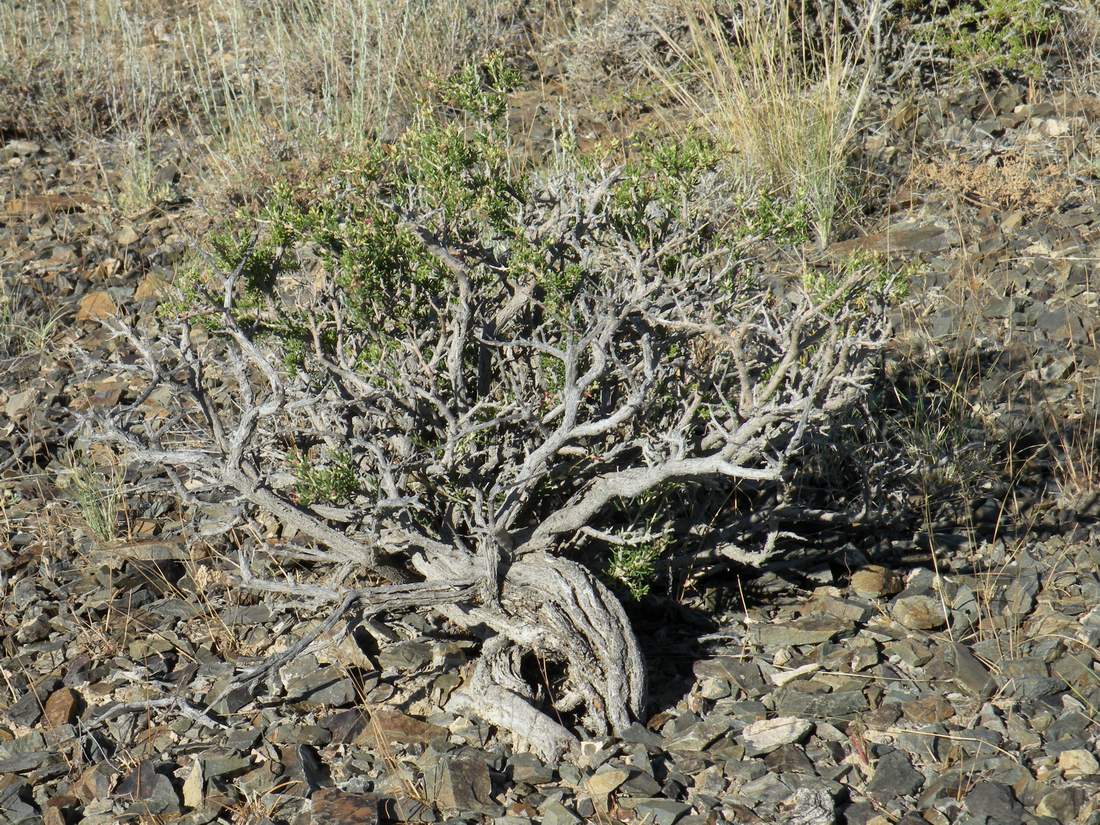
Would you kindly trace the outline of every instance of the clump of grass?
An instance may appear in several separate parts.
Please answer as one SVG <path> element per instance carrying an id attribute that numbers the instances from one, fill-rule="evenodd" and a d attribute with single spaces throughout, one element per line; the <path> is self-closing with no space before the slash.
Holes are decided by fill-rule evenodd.
<path id="1" fill-rule="evenodd" d="M 804 6 L 799 10 L 787 4 L 767 4 L 759 0 L 736 0 L 701 9 L 685 7 L 688 34 L 686 41 L 666 34 L 669 47 L 678 59 L 677 68 L 651 67 L 680 104 L 696 116 L 727 151 L 752 190 L 770 192 L 806 205 L 819 243 L 825 244 L 833 230 L 836 213 L 850 182 L 850 162 L 859 131 L 860 116 L 875 72 L 874 32 L 880 18 L 880 3 L 872 4 L 861 32 L 846 32 L 837 12 L 811 21 Z"/>
<path id="2" fill-rule="evenodd" d="M 74 454 L 69 457 L 69 482 L 84 522 L 96 539 L 103 543 L 110 543 L 118 538 L 119 515 L 122 503 L 122 477 L 114 467 L 106 469 L 97 466 L 86 456 Z"/>
<path id="3" fill-rule="evenodd" d="M 33 311 L 19 284 L 5 276 L 0 275 L 0 356 L 11 357 L 43 351 L 56 331 L 65 314 L 65 310 Z"/>

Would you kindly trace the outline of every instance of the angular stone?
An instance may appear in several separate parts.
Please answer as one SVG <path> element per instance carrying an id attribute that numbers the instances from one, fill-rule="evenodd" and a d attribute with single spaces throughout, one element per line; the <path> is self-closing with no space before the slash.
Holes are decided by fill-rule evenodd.
<path id="1" fill-rule="evenodd" d="M 988 698 L 996 686 L 990 673 L 985 667 L 974 655 L 968 646 L 956 642 L 952 647 L 955 663 L 955 679 L 959 685 L 972 694 L 982 699 Z"/>
<path id="2" fill-rule="evenodd" d="M 0 160 L 6 160 L 12 157 L 24 157 L 36 154 L 41 151 L 41 145 L 35 142 L 21 139 L 16 139 L 6 143 L 0 153 Z"/>
<path id="3" fill-rule="evenodd" d="M 280 753 L 283 769 L 279 784 L 287 794 L 298 796 L 309 796 L 320 788 L 331 786 L 332 782 L 329 772 L 314 749 L 306 744 L 282 747 Z"/>
<path id="4" fill-rule="evenodd" d="M 31 788 L 25 781 L 19 780 L 0 787 L 0 821 L 16 823 L 38 823 L 40 813 L 38 807 L 29 801 L 32 797 Z"/>
<path id="5" fill-rule="evenodd" d="M 827 693 L 808 693 L 789 687 L 777 689 L 774 693 L 776 712 L 782 715 L 813 719 L 817 718 L 830 720 L 850 718 L 868 708 L 867 698 L 861 690 L 850 690 Z"/>
<path id="6" fill-rule="evenodd" d="M 225 689 L 229 684 L 229 678 L 218 679 L 207 694 L 206 701 L 213 702 L 212 708 L 215 712 L 228 715 L 236 713 L 252 701 L 252 685 L 241 685 L 234 688 L 224 695 L 222 695 Z M 213 701 L 220 696 L 216 702 Z"/>
<path id="7" fill-rule="evenodd" d="M 249 626 L 264 624 L 271 621 L 271 615 L 270 608 L 264 604 L 233 606 L 222 611 L 218 619 L 228 627 Z"/>
<path id="8" fill-rule="evenodd" d="M 762 758 L 768 769 L 784 776 L 792 772 L 811 774 L 815 773 L 814 765 L 800 745 L 793 744 L 785 744 L 770 752 Z"/>
<path id="9" fill-rule="evenodd" d="M 765 683 L 758 667 L 754 662 L 741 660 L 728 656 L 721 656 L 711 659 L 701 660 L 695 663 L 693 669 L 696 676 L 701 679 L 708 678 L 726 681 L 737 686 L 747 694 L 750 698 L 758 696 L 764 691 Z"/>
<path id="10" fill-rule="evenodd" d="M 39 682 L 26 690 L 4 713 L 11 721 L 24 727 L 30 727 L 37 723 L 41 716 L 44 702 L 61 684 L 61 679 L 51 678 Z"/>
<path id="11" fill-rule="evenodd" d="M 925 725 L 945 721 L 955 716 L 955 709 L 949 701 L 940 696 L 930 696 L 904 703 L 902 707 L 902 712 L 906 719 L 914 724 Z"/>
<path id="12" fill-rule="evenodd" d="M 140 810 L 152 814 L 179 813 L 179 799 L 169 778 L 158 771 L 152 760 L 143 760 L 124 777 L 114 791 L 115 797 L 124 801 L 132 801 L 134 810 Z"/>
<path id="13" fill-rule="evenodd" d="M 923 630 L 933 630 L 944 626 L 945 618 L 942 607 L 939 601 L 923 594 L 898 598 L 893 604 L 891 610 L 895 619 L 903 626 L 910 629 Z"/>
<path id="14" fill-rule="evenodd" d="M 1024 807 L 1017 799 L 1011 787 L 999 782 L 984 780 L 976 783 L 965 799 L 966 808 L 975 817 L 986 817 L 986 822 L 994 822 L 1000 825 L 1018 825 L 1024 821 Z"/>
<path id="15" fill-rule="evenodd" d="M 739 794 L 742 798 L 751 800 L 758 805 L 776 806 L 791 796 L 792 788 L 773 773 L 767 772 L 762 775 L 747 782 L 742 785 Z"/>
<path id="16" fill-rule="evenodd" d="M 546 784 L 552 782 L 554 778 L 554 770 L 530 753 L 515 753 L 509 760 L 513 781 L 536 785 Z"/>
<path id="17" fill-rule="evenodd" d="M 540 809 L 542 825 L 580 825 L 581 820 L 575 813 L 564 806 L 560 801 L 553 800 L 545 803 Z"/>
<path id="18" fill-rule="evenodd" d="M 493 815 L 499 812 L 499 808 L 491 799 L 491 782 L 487 765 L 483 758 L 473 754 L 463 753 L 458 755 L 443 757 L 436 767 L 434 781 L 429 785 L 434 788 L 433 800 L 444 810 L 475 812 Z"/>
<path id="19" fill-rule="evenodd" d="M 851 589 L 858 595 L 870 598 L 878 598 L 892 596 L 900 592 L 904 585 L 902 577 L 880 565 L 870 565 L 852 574 L 850 582 Z"/>
<path id="20" fill-rule="evenodd" d="M 719 738 L 728 733 L 733 725 L 734 719 L 719 713 L 711 713 L 705 721 L 698 721 L 666 737 L 665 747 L 670 750 L 692 752 L 704 750 Z"/>
<path id="21" fill-rule="evenodd" d="M 916 793 L 924 785 L 924 776 L 913 768 L 907 756 L 901 750 L 894 750 L 881 757 L 876 764 L 874 774 L 866 789 L 868 795 L 881 802 L 892 800 L 900 796 L 908 796 Z"/>
<path id="22" fill-rule="evenodd" d="M 648 770 L 640 769 L 638 770 L 631 770 L 628 778 L 620 787 L 621 792 L 626 796 L 635 797 L 656 797 L 661 791 L 661 786 Z"/>
<path id="23" fill-rule="evenodd" d="M 87 804 L 97 800 L 105 799 L 110 791 L 114 775 L 109 765 L 104 763 L 91 766 L 82 772 L 72 788 L 72 792 L 83 802 Z"/>
<path id="24" fill-rule="evenodd" d="M 266 735 L 269 741 L 277 745 L 311 745 L 322 746 L 327 744 L 331 741 L 332 735 L 328 729 L 315 725 L 304 725 L 291 722 L 282 722 L 269 728 Z"/>
<path id="25" fill-rule="evenodd" d="M 936 252 L 946 249 L 950 244 L 950 239 L 943 229 L 933 224 L 916 226 L 909 224 L 899 224 L 880 232 L 874 233 L 858 238 L 834 243 L 826 248 L 825 255 L 837 261 L 842 261 L 859 252 L 865 252 L 877 254 L 895 254 L 909 252 Z"/>
<path id="26" fill-rule="evenodd" d="M 80 694 L 70 688 L 62 688 L 51 693 L 44 706 L 45 724 L 47 728 L 55 728 L 75 722 L 82 705 Z"/>
<path id="27" fill-rule="evenodd" d="M 312 825 L 376 825 L 379 817 L 380 797 L 372 794 L 363 794 L 349 793 L 332 788 L 323 788 L 312 795 Z"/>
<path id="28" fill-rule="evenodd" d="M 750 756 L 757 756 L 769 753 L 781 746 L 801 741 L 813 728 L 812 723 L 804 719 L 789 716 L 762 720 L 748 725 L 743 729 L 741 737 Z"/>
<path id="29" fill-rule="evenodd" d="M 841 634 L 849 632 L 854 628 L 851 622 L 825 615 L 808 615 L 789 623 L 771 623 L 755 625 L 753 629 L 753 635 L 756 642 L 765 648 L 818 644 L 828 641 Z"/>
<path id="30" fill-rule="evenodd" d="M 692 806 L 682 802 L 664 798 L 636 798 L 624 801 L 623 807 L 628 810 L 632 809 L 638 819 L 660 825 L 672 825 L 692 811 Z"/>
<path id="31" fill-rule="evenodd" d="M 426 744 L 436 739 L 445 739 L 449 736 L 447 729 L 410 716 L 392 708 L 378 707 L 369 711 L 369 718 L 362 732 L 355 740 L 357 744 L 376 743 L 379 735 L 387 742 L 393 744 Z"/>
<path id="32" fill-rule="evenodd" d="M 25 773 L 34 770 L 48 761 L 52 754 L 47 751 L 28 751 L 30 752 L 17 753 L 0 760 L 0 775 L 7 774 Z"/>
<path id="33" fill-rule="evenodd" d="M 95 291 L 84 296 L 79 305 L 76 317 L 77 322 L 88 321 L 96 321 L 108 319 L 117 315 L 118 309 L 114 301 L 106 291 Z"/>
<path id="34" fill-rule="evenodd" d="M 170 282 L 151 271 L 142 278 L 137 287 L 134 294 L 134 300 L 139 301 L 156 300 L 167 294 L 171 286 Z"/>
<path id="35" fill-rule="evenodd" d="M 337 707 L 349 705 L 355 701 L 357 697 L 352 680 L 345 675 L 344 671 L 337 667 L 323 667 L 304 676 L 294 679 L 287 684 L 287 697 L 293 701 L 301 701 L 307 705 L 316 706 Z"/>
<path id="36" fill-rule="evenodd" d="M 1066 692 L 1066 685 L 1062 680 L 1047 676 L 1026 676 L 1028 677 L 1014 678 L 1009 680 L 1005 687 L 1007 693 L 1017 699 L 1028 701 L 1032 701 Z"/>
<path id="37" fill-rule="evenodd" d="M 1069 823 L 1074 821 L 1088 799 L 1088 793 L 1084 788 L 1076 787 L 1062 787 L 1051 789 L 1038 803 L 1035 810 L 1039 816 L 1050 817 L 1060 823 Z"/>
<path id="38" fill-rule="evenodd" d="M 592 796 L 603 798 L 617 789 L 631 776 L 627 770 L 604 766 L 586 780 L 587 789 Z"/>
<path id="39" fill-rule="evenodd" d="M 207 779 L 232 778 L 247 771 L 252 765 L 252 761 L 248 757 L 231 754 L 223 754 L 212 754 L 203 757 L 203 765 L 204 773 Z"/>
<path id="40" fill-rule="evenodd" d="M 115 237 L 116 242 L 122 246 L 128 246 L 136 243 L 140 240 L 140 236 L 132 225 L 127 224 L 119 230 Z"/>
<path id="41" fill-rule="evenodd" d="M 429 644 L 422 642 L 411 640 L 396 643 L 387 647 L 380 652 L 377 658 L 383 669 L 410 670 L 415 670 L 430 664 L 432 660 L 432 650 Z"/>
<path id="42" fill-rule="evenodd" d="M 201 807 L 204 802 L 204 780 L 201 760 L 196 759 L 183 784 L 182 790 L 183 802 L 185 807 L 193 809 Z"/>
<path id="43" fill-rule="evenodd" d="M 1100 763 L 1091 751 L 1083 749 L 1072 749 L 1061 752 L 1058 757 L 1058 765 L 1067 780 L 1073 780 L 1100 773 Z"/>

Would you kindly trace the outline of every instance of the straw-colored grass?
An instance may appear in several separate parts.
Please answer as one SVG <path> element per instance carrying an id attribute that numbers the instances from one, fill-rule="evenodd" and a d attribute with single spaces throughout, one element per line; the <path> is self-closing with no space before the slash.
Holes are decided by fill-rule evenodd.
<path id="1" fill-rule="evenodd" d="M 755 189 L 803 201 L 812 217 L 819 242 L 825 243 L 833 230 L 837 209 L 850 182 L 849 169 L 860 128 L 860 118 L 876 68 L 873 41 L 881 10 L 877 0 L 869 5 L 861 32 L 845 31 L 839 16 L 810 20 L 805 6 L 797 12 L 787 4 L 772 4 L 757 0 L 736 0 L 702 4 L 683 0 L 687 37 L 666 36 L 669 47 L 678 57 L 676 68 L 651 67 L 677 99 L 731 153 L 740 172 Z"/>
<path id="2" fill-rule="evenodd" d="M 352 151 L 391 129 L 408 114 L 436 78 L 447 76 L 472 56 L 497 44 L 512 21 L 512 0 L 190 0 L 16 0 L 0 5 L 0 114 L 0 128 L 10 132 L 63 137 L 116 135 L 128 140 L 172 132 L 202 139 L 223 172 L 325 149 Z"/>

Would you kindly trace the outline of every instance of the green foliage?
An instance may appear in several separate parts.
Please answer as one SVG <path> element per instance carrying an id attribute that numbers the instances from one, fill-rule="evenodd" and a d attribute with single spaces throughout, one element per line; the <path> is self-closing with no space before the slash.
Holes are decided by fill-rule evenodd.
<path id="1" fill-rule="evenodd" d="M 737 234 L 740 238 L 754 237 L 767 238 L 779 244 L 802 244 L 810 240 L 813 231 L 812 216 L 812 203 L 807 199 L 799 196 L 790 201 L 770 193 L 764 192 L 750 202 L 746 202 L 742 207 Z"/>
<path id="2" fill-rule="evenodd" d="M 521 80 L 519 72 L 507 66 L 502 55 L 495 53 L 488 56 L 481 64 L 469 63 L 444 85 L 441 97 L 445 103 L 464 113 L 485 121 L 499 122 L 505 114 L 507 102 L 506 95 L 518 87 Z"/>
<path id="3" fill-rule="evenodd" d="M 667 540 L 663 539 L 638 545 L 620 545 L 613 547 L 607 569 L 607 575 L 625 587 L 634 600 L 639 600 L 649 594 L 656 577 L 656 564 L 663 554 L 667 546 Z"/>
<path id="4" fill-rule="evenodd" d="M 883 254 L 861 250 L 856 250 L 841 262 L 823 267 L 805 267 L 802 276 L 803 286 L 816 303 L 826 303 L 852 275 L 862 275 L 860 288 L 848 298 L 864 310 L 872 300 L 892 304 L 898 303 L 908 295 L 910 283 L 922 266 L 919 262 L 900 263 Z"/>
<path id="5" fill-rule="evenodd" d="M 676 142 L 665 139 L 647 139 L 638 148 L 637 157 L 625 166 L 612 199 L 617 221 L 622 231 L 637 242 L 645 240 L 647 213 L 652 214 L 653 205 L 673 214 L 680 206 L 683 198 L 700 180 L 703 174 L 714 169 L 720 157 L 714 141 L 691 134 L 682 141 Z"/>
<path id="6" fill-rule="evenodd" d="M 295 487 L 299 503 L 305 506 L 309 506 L 315 503 L 344 504 L 350 502 L 359 490 L 360 486 L 351 456 L 343 452 L 331 454 L 326 464 L 319 466 L 313 462 L 307 454 L 298 453 L 294 461 L 294 471 L 297 481 Z"/>
<path id="7" fill-rule="evenodd" d="M 1044 68 L 1043 48 L 1059 24 L 1059 13 L 1055 5 L 1045 0 L 974 0 L 970 2 L 956 3 L 949 0 L 934 0 L 931 6 L 932 17 L 925 30 L 925 38 L 939 52 L 950 56 L 954 62 L 956 72 L 961 75 L 981 75 L 991 73 L 1022 76 L 1033 79 L 1041 77 Z"/>
<path id="8" fill-rule="evenodd" d="M 564 184 L 555 177 L 531 180 L 516 172 L 509 161 L 503 125 L 505 78 L 501 64 L 489 62 L 458 75 L 444 90 L 451 110 L 424 110 L 398 139 L 347 161 L 335 177 L 300 187 L 276 186 L 259 212 L 238 217 L 209 240 L 218 270 L 241 270 L 236 320 L 280 354 L 285 368 L 308 382 L 315 345 L 323 355 L 336 354 L 336 328 L 340 330 L 340 356 L 369 372 L 409 369 L 410 341 L 431 340 L 444 317 L 450 324 L 457 279 L 440 250 L 445 248 L 468 264 L 468 285 L 479 302 L 509 301 L 515 286 L 532 287 L 533 301 L 519 310 L 553 322 L 547 328 L 571 335 L 574 306 L 622 273 L 604 252 L 625 247 L 662 250 L 657 269 L 674 279 L 684 263 L 726 248 L 732 231 L 790 241 L 809 237 L 809 208 L 801 201 L 787 203 L 768 196 L 713 216 L 694 196 L 710 179 L 719 180 L 721 156 L 711 140 L 690 136 L 681 142 L 652 138 L 641 141 L 597 208 L 605 210 L 565 239 L 526 218 L 542 214 Z M 346 502 L 361 490 L 356 467 L 347 455 L 310 456 L 290 456 L 300 502 Z M 659 546 L 615 550 L 611 573 L 634 593 L 645 593 L 661 550 Z M 180 309 L 205 307 L 213 324 L 219 323 L 220 294 L 210 294 L 214 274 L 198 266 L 180 278 Z M 559 402 L 566 378 L 559 360 L 542 354 L 538 366 L 546 409 Z M 605 173 L 605 160 L 577 157 L 575 173 L 595 187 Z M 413 436 L 417 450 L 431 456 L 440 446 L 441 431 L 426 425 Z M 508 387 L 489 387 L 484 402 L 494 409 L 507 402 Z M 458 450 L 478 453 L 487 447 L 473 438 Z M 679 396 L 672 390 L 655 403 L 675 405 Z M 684 242 L 666 243 L 671 232 L 684 236 Z M 690 233 L 676 227 L 690 219 Z"/>

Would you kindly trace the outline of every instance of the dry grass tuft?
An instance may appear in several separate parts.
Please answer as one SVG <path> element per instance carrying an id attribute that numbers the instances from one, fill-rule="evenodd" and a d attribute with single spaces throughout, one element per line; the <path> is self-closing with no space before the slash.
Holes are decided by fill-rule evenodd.
<path id="1" fill-rule="evenodd" d="M 106 544 L 113 542 L 119 537 L 120 516 L 123 504 L 123 474 L 114 466 L 104 467 L 98 466 L 84 456 L 72 454 L 67 459 L 67 479 L 85 525 L 94 537 L 100 542 Z"/>
<path id="2" fill-rule="evenodd" d="M 824 244 L 831 234 L 837 209 L 847 186 L 850 161 L 859 130 L 859 120 L 875 72 L 874 33 L 881 14 L 881 3 L 872 0 L 860 32 L 846 32 L 838 15 L 811 20 L 806 9 L 754 0 L 732 0 L 699 8 L 697 4 L 682 0 L 689 31 L 686 39 L 666 34 L 667 43 L 678 59 L 678 67 L 650 66 L 682 106 L 688 109 L 735 158 L 740 171 L 753 187 L 806 202 L 820 243 Z M 818 31 L 817 42 L 811 42 L 810 31 Z"/>

